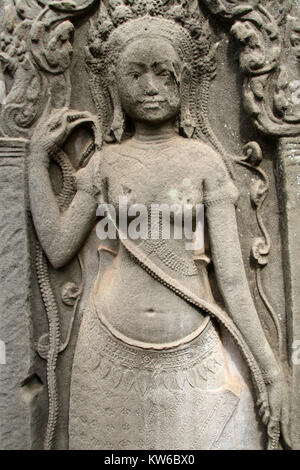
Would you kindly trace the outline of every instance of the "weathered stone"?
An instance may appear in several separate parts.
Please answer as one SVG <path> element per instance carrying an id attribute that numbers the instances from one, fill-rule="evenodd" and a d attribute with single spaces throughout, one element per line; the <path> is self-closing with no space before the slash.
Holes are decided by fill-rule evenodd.
<path id="1" fill-rule="evenodd" d="M 253 0 L 187 0 L 81 0 L 74 3 L 29 1 L 12 3 L 2 0 L 3 13 L 0 42 L 0 127 L 3 138 L 1 214 L 5 223 L 1 245 L 1 318 L 5 323 L 5 338 L 0 337 L 0 367 L 5 373 L 0 409 L 4 424 L 1 448 L 178 449 L 300 448 L 297 352 L 299 323 L 298 306 L 298 176 L 297 156 L 300 131 L 299 96 L 299 7 L 296 2 Z M 182 238 L 171 235 L 191 220 L 197 228 L 193 249 L 187 230 Z M 159 215 L 159 204 L 178 207 L 164 235 L 166 215 Z M 22 359 L 9 370 L 7 361 L 17 334 L 23 336 L 10 360 Z M 32 220 L 26 221 L 27 177 Z M 188 204 L 192 208 L 184 223 L 177 214 Z M 20 137 L 28 139 L 28 158 L 25 166 L 25 142 Z M 109 204 L 109 217 L 103 204 Z M 8 409 L 7 400 L 15 401 Z"/>
<path id="2" fill-rule="evenodd" d="M 1 258 L 0 271 L 1 294 L 0 299 L 0 337 L 2 342 L 0 368 L 0 445 L 2 449 L 31 449 L 31 403 L 34 399 L 35 387 L 31 375 L 31 369 L 33 352 L 31 315 L 29 298 L 30 292 L 30 267 L 27 226 L 25 167 L 27 148 L 26 141 L 19 139 L 0 138 L 0 203 L 1 221 L 0 254 Z"/>

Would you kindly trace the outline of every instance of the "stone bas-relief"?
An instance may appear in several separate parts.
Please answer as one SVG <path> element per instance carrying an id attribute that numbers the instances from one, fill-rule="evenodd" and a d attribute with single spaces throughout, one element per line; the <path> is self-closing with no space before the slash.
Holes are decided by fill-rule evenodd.
<path id="1" fill-rule="evenodd" d="M 2 447 L 42 447 L 31 437 L 44 431 L 44 448 L 97 449 L 272 449 L 299 448 L 298 428 L 291 411 L 297 415 L 297 369 L 286 361 L 299 327 L 293 301 L 297 294 L 297 267 L 292 260 L 298 238 L 282 235 L 282 243 L 287 243 L 281 268 L 287 291 L 277 294 L 285 297 L 289 316 L 275 311 L 263 285 L 263 270 L 268 266 L 274 227 L 265 227 L 263 212 L 271 177 L 261 168 L 263 155 L 258 142 L 246 143 L 243 156 L 234 156 L 224 148 L 209 121 L 210 85 L 218 72 L 217 45 L 212 28 L 221 16 L 231 27 L 231 33 L 241 44 L 240 64 L 245 80 L 242 99 L 255 127 L 279 140 L 278 208 L 281 203 L 288 228 L 296 223 L 287 203 L 294 197 L 288 183 L 298 177 L 286 162 L 297 157 L 298 109 L 292 98 L 288 75 L 297 80 L 297 8 L 277 2 L 169 1 L 37 2 L 33 0 L 6 5 L 0 55 L 5 93 L 1 111 L 3 164 L 17 153 L 21 163 L 24 192 L 18 190 L 25 217 L 20 223 L 30 242 L 24 249 L 29 274 L 12 276 L 10 286 L 21 280 L 25 286 L 26 321 L 20 324 L 28 333 L 23 379 L 13 386 L 14 406 L 18 406 L 18 386 L 23 388 L 18 418 L 24 421 L 24 442 L 8 437 L 13 416 L 7 413 Z M 146 239 L 125 238 L 117 222 L 118 240 L 93 239 L 99 204 L 110 204 L 120 213 L 120 197 L 126 197 L 129 205 L 141 204 L 151 212 L 153 205 L 191 204 L 194 210 L 199 203 L 205 206 L 205 246 L 196 251 L 186 250 L 186 239 L 163 238 L 160 219 L 157 239 L 151 238 L 151 216 Z M 72 53 L 85 53 L 87 81 L 82 80 L 82 93 L 95 101 L 83 111 L 72 110 Z M 256 220 L 258 237 L 248 237 L 253 251 L 245 256 L 237 213 L 242 210 L 247 218 Z M 73 51 L 73 36 L 82 21 L 89 25 Z M 238 167 L 246 171 L 249 188 L 240 185 Z M 252 205 L 241 207 L 240 199 L 249 191 Z M 1 373 L 7 382 L 5 364 L 1 364 Z M 14 314 L 21 309 L 17 298 Z M 5 335 L 11 325 L 5 323 Z M 177 221 L 171 219 L 172 231 Z"/>

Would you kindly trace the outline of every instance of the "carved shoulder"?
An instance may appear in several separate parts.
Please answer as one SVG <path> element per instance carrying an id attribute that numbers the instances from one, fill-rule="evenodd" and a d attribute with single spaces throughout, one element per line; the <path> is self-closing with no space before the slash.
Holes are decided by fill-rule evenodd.
<path id="1" fill-rule="evenodd" d="M 239 196 L 239 193 L 230 175 L 221 155 L 208 145 L 202 142 L 193 140 L 194 141 L 189 141 L 190 150 L 189 148 L 190 161 L 197 173 L 198 170 L 202 177 L 204 193 L 204 203 L 208 205 L 230 201 L 229 202 L 236 204 Z"/>

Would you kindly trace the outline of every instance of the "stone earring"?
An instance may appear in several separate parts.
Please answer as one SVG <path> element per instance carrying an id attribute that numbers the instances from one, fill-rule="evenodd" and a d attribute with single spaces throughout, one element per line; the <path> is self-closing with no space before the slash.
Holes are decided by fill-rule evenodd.
<path id="1" fill-rule="evenodd" d="M 110 93 L 112 101 L 113 107 L 113 119 L 110 130 L 110 133 L 115 137 L 116 141 L 120 143 L 122 139 L 124 133 L 125 123 L 125 118 L 118 93 L 115 87 L 113 85 L 110 89 Z"/>
<path id="2" fill-rule="evenodd" d="M 191 76 L 190 71 L 186 66 L 182 73 L 180 92 L 181 94 L 181 118 L 180 127 L 186 137 L 191 138 L 193 137 L 195 131 L 196 125 L 190 112 L 189 101 L 190 84 Z"/>
<path id="3" fill-rule="evenodd" d="M 189 111 L 189 109 L 185 108 L 182 107 L 181 112 L 181 116 L 182 116 L 180 126 L 183 131 L 185 136 L 189 138 L 192 138 L 194 134 L 196 126 Z"/>

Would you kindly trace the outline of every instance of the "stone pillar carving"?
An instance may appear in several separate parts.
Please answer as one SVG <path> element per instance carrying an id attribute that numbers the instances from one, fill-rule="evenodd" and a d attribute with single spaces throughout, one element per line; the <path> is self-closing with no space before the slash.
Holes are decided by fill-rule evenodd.
<path id="1" fill-rule="evenodd" d="M 288 340 L 288 345 L 291 373 L 291 388 L 290 392 L 291 406 L 291 436 L 295 448 L 300 448 L 300 412 L 299 408 L 300 398 L 300 375 L 299 364 L 294 358 L 294 352 L 300 337 L 300 259 L 298 254 L 300 247 L 299 219 L 300 217 L 300 137 L 282 137 L 279 142 L 278 165 L 279 194 L 281 199 L 282 223 L 282 238 L 284 258 L 283 262 L 285 274 L 286 304 L 287 312 Z"/>
<path id="2" fill-rule="evenodd" d="M 1 215 L 0 230 L 0 280 L 1 284 L 0 307 L 0 339 L 2 343 L 0 367 L 0 387 L 1 391 L 0 410 L 1 422 L 0 433 L 1 449 L 31 449 L 31 402 L 34 397 L 35 392 L 41 385 L 35 377 L 31 375 L 31 370 L 33 354 L 32 335 L 32 321 L 30 307 L 30 266 L 27 225 L 25 169 L 26 165 L 27 141 L 23 139 L 0 138 L 0 211 Z"/>
<path id="3" fill-rule="evenodd" d="M 0 447 L 30 449 L 38 432 L 30 429 L 38 411 L 30 409 L 31 401 L 44 389 L 41 380 L 34 372 L 37 352 L 47 363 L 47 372 L 43 381 L 48 393 L 48 404 L 44 404 L 49 416 L 44 448 L 51 448 L 59 407 L 57 395 L 56 370 L 57 355 L 68 347 L 76 308 L 67 328 L 65 343 L 57 345 L 55 341 L 59 341 L 60 327 L 55 298 L 52 289 L 47 260 L 39 243 L 29 254 L 28 239 L 32 243 L 35 239 L 32 225 L 27 224 L 26 216 L 29 209 L 26 159 L 31 136 L 40 119 L 55 109 L 69 107 L 71 92 L 70 69 L 73 52 L 72 44 L 75 28 L 71 21 L 88 13 L 96 2 L 92 0 L 69 2 L 23 0 L 16 2 L 1 2 L 0 75 L 0 149 L 1 195 L 0 211 L 1 217 L 1 267 L 0 326 L 0 348 L 1 388 L 4 397 L 0 401 L 1 430 Z M 29 281 L 32 273 L 39 280 L 41 294 L 40 311 L 47 319 L 49 331 L 43 332 L 41 340 L 35 338 L 36 333 L 30 324 L 29 299 L 32 294 L 38 297 Z M 64 153 L 57 164 L 62 166 L 63 178 L 71 176 L 70 165 Z M 72 182 L 65 191 L 72 191 Z M 38 302 L 35 298 L 34 306 L 37 310 Z M 64 202 L 65 192 L 61 198 Z"/>

